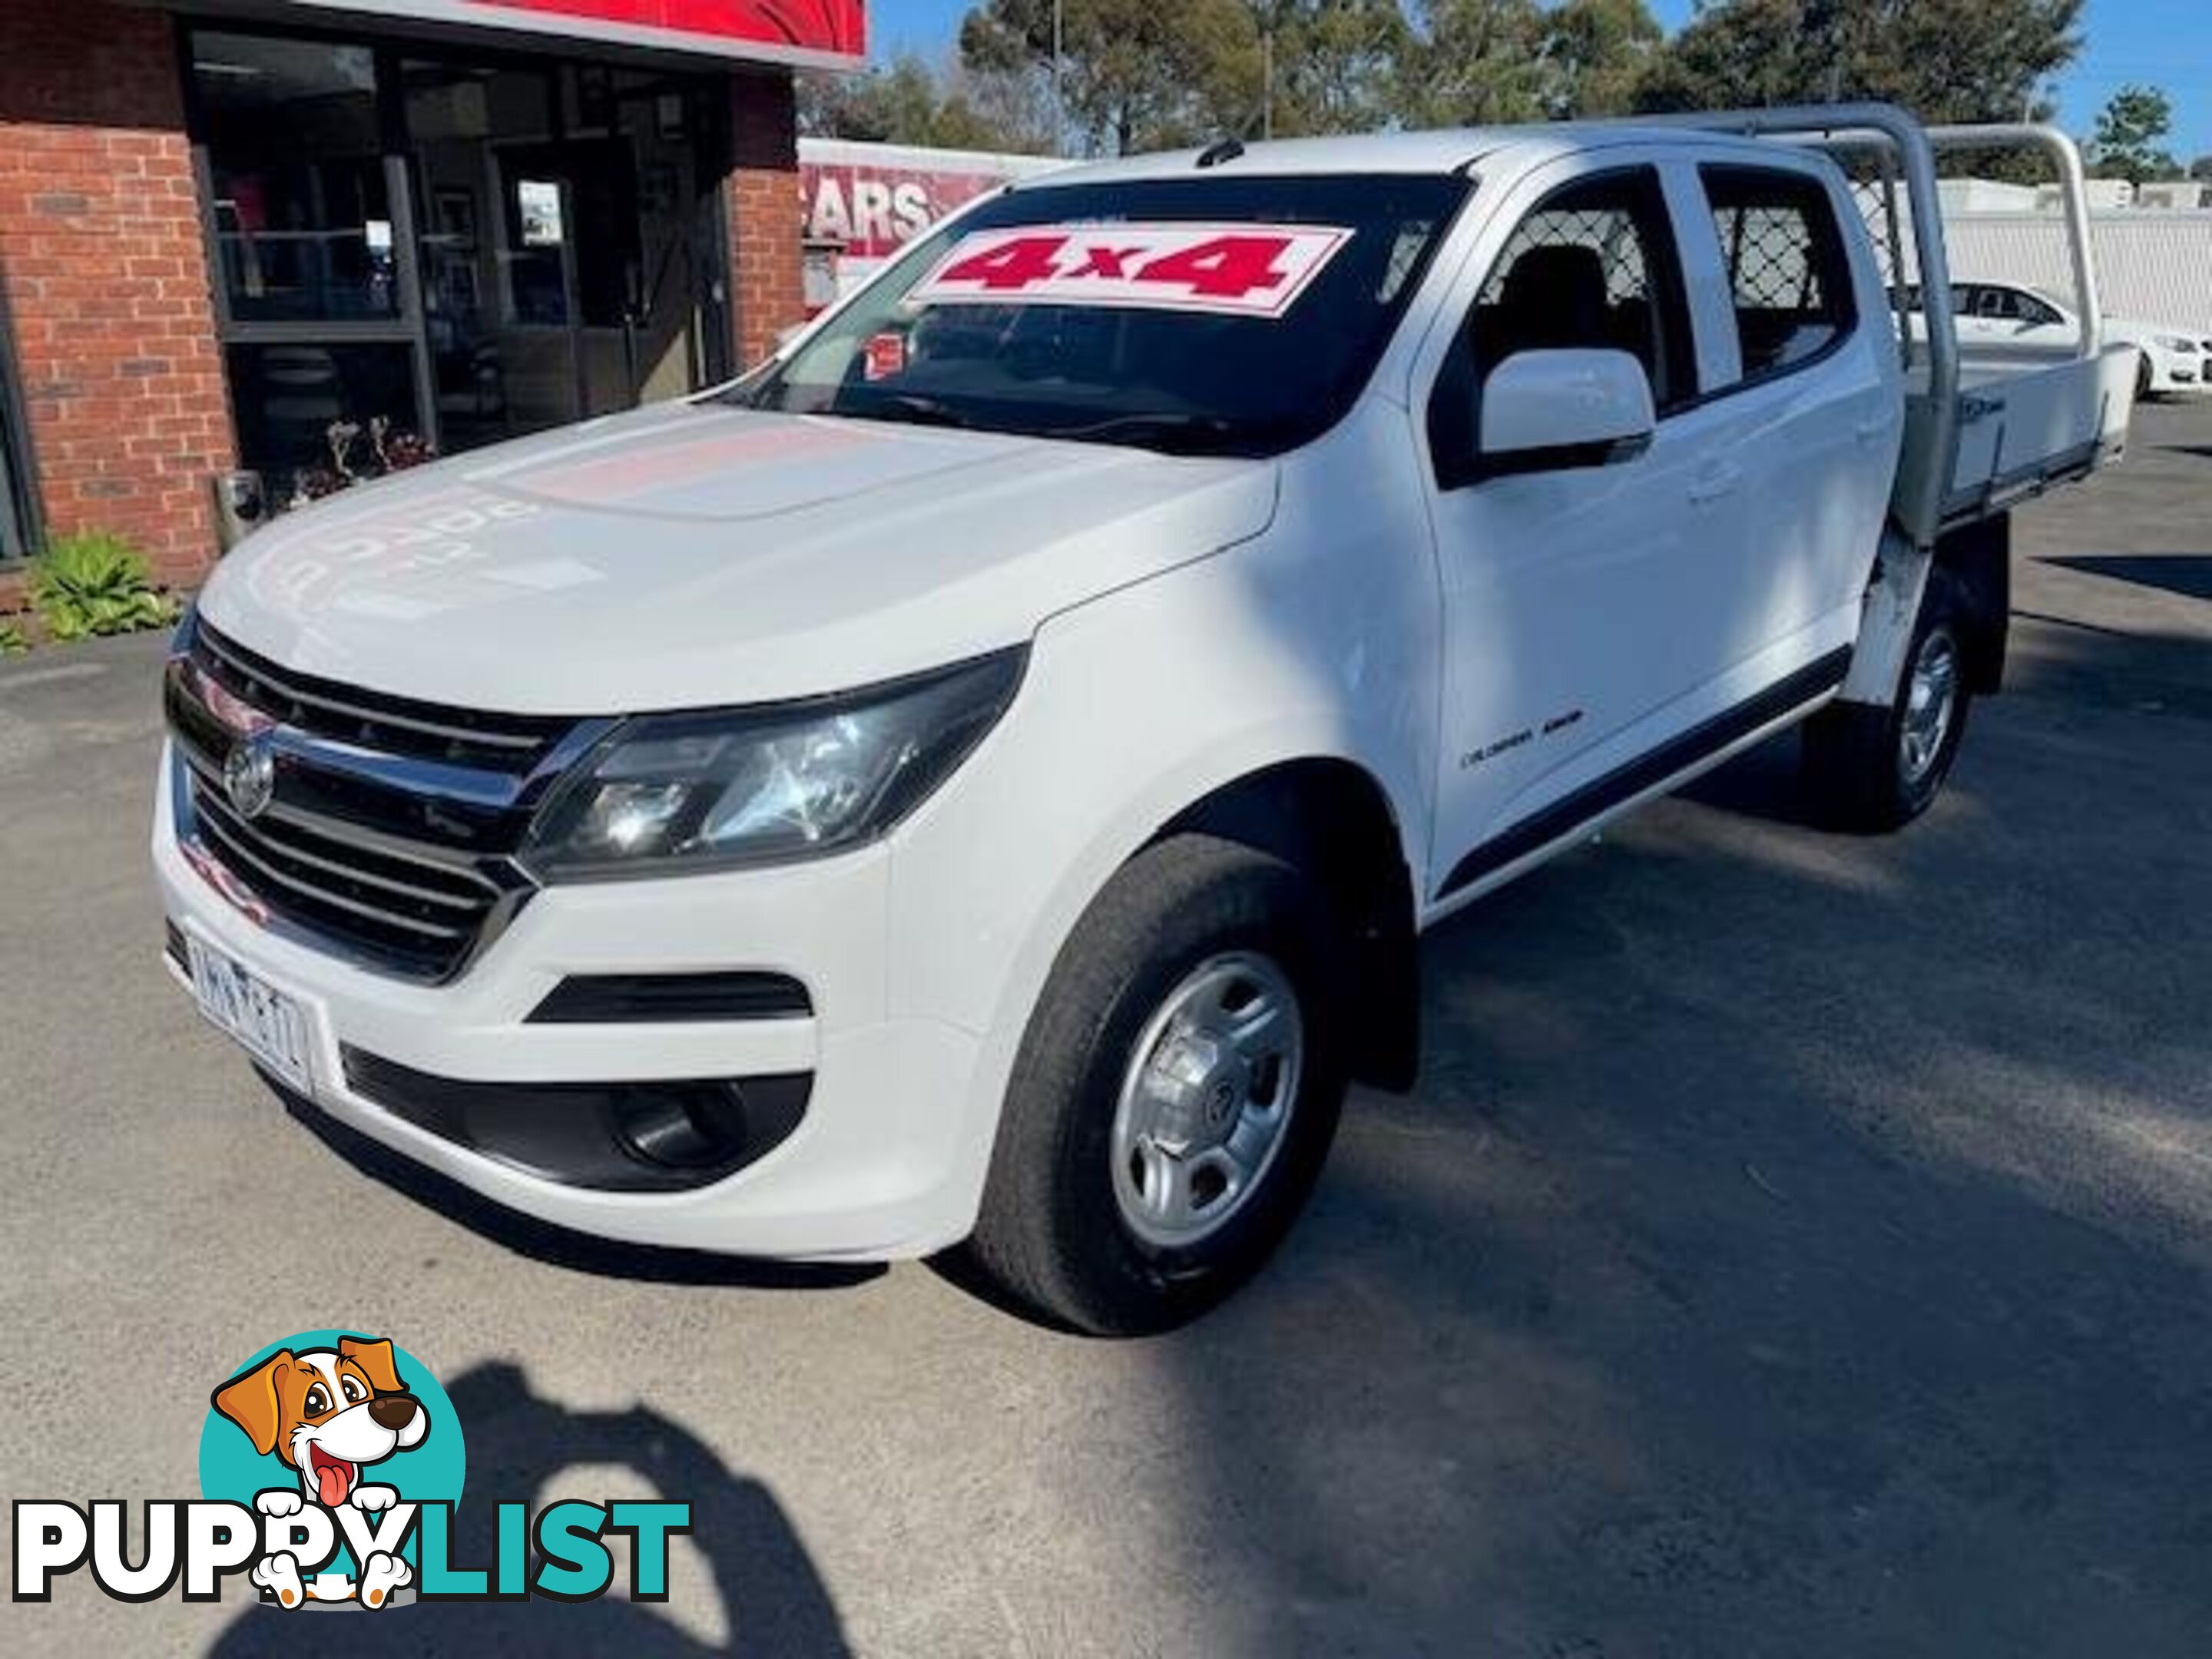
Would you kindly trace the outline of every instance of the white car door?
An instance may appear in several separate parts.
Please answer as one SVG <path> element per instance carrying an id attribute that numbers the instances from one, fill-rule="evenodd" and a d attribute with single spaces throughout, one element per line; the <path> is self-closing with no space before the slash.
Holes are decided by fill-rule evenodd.
<path id="1" fill-rule="evenodd" d="M 1541 176 L 1541 194 L 1477 258 L 1460 302 L 1468 317 L 1437 372 L 1428 420 L 1446 647 L 1435 843 L 1440 900 L 1481 887 L 1577 827 L 1743 741 L 1835 688 L 1846 669 L 1902 440 L 1903 405 L 1882 283 L 1865 240 L 1845 235 L 1842 185 L 1822 163 L 1744 149 L 1708 164 L 1632 167 L 1584 161 L 1583 177 Z M 1659 422 L 1648 452 L 1623 464 L 1486 479 L 1455 476 L 1480 378 L 1514 349 L 1611 344 L 1637 354 L 1650 374 Z M 1526 308 L 1513 303 L 1516 286 L 1546 297 Z M 1535 282 L 1516 283 L 1516 266 L 1533 258 Z"/>
<path id="2" fill-rule="evenodd" d="M 1686 712 L 1700 728 L 1734 738 L 1792 713 L 1841 683 L 1856 639 L 1903 441 L 1904 399 L 1885 287 L 1841 178 L 1821 160 L 1768 153 L 1698 162 L 1683 168 L 1685 262 L 1692 282 L 1700 337 L 1721 347 L 1705 355 L 1706 438 L 1755 482 L 1741 496 L 1736 539 L 1718 553 L 1697 625 L 1708 664 Z"/>
<path id="3" fill-rule="evenodd" d="M 1671 216 L 1658 167 L 1613 156 L 1559 162 L 1527 178 L 1490 222 L 1446 301 L 1447 326 L 1429 342 L 1415 370 L 1415 410 L 1425 441 L 1445 624 L 1432 897 L 1445 898 L 1491 880 L 1562 832 L 1562 801 L 1589 781 L 1594 757 L 1635 743 L 1708 672 L 1709 648 L 1684 622 L 1710 603 L 1713 547 L 1732 536 L 1743 472 L 1705 438 L 1710 422 L 1697 413 L 1695 352 Z M 1645 365 L 1660 419 L 1648 449 L 1613 462 L 1485 477 L 1476 452 L 1481 381 L 1519 350 L 1595 347 L 1630 350 Z"/>

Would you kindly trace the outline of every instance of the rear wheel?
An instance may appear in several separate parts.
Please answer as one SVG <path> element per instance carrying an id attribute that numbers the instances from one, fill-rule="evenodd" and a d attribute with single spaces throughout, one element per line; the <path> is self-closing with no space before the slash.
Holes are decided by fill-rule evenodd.
<path id="1" fill-rule="evenodd" d="M 1170 1328 L 1214 1304 L 1258 1270 L 1303 1206 L 1332 1140 L 1346 1084 L 1340 967 L 1346 953 L 1321 893 L 1297 867 L 1274 855 L 1203 835 L 1180 835 L 1133 859 L 1101 892 L 1063 947 L 1025 1035 L 1007 1097 L 981 1212 L 964 1259 L 1000 1294 L 1048 1322 L 1095 1334 L 1130 1335 Z"/>
<path id="2" fill-rule="evenodd" d="M 1804 728 L 1804 762 L 1808 781 L 1821 818 L 1835 827 L 1866 834 L 1898 830 L 1928 809 L 1948 778 L 1963 736 L 1971 701 L 1957 589 L 1946 571 L 1932 572 L 1896 696 L 1887 708 L 1836 702 L 1814 716 Z"/>
<path id="3" fill-rule="evenodd" d="M 2139 353 L 2139 366 L 2136 383 L 2136 398 L 2137 402 L 2147 401 L 2151 395 L 2154 376 L 2153 366 L 2148 354 Z"/>

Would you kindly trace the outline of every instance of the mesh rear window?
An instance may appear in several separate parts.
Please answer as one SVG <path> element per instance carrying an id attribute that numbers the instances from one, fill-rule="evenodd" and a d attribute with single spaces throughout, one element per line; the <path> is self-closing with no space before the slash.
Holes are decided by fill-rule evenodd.
<path id="1" fill-rule="evenodd" d="M 1853 321 L 1850 271 L 1827 192 L 1818 180 L 1801 174 L 1747 167 L 1707 167 L 1701 170 L 1734 299 L 1744 378 L 1752 379 L 1783 371 L 1819 356 L 1848 332 Z"/>

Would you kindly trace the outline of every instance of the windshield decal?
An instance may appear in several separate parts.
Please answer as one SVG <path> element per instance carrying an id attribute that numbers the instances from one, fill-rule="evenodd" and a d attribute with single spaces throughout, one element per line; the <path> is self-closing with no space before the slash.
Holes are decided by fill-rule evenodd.
<path id="1" fill-rule="evenodd" d="M 1299 225 L 1156 223 L 1024 226 L 979 233 L 963 239 L 907 297 L 912 304 L 1044 304 L 1150 308 L 1280 319 L 1353 235 L 1348 228 Z"/>

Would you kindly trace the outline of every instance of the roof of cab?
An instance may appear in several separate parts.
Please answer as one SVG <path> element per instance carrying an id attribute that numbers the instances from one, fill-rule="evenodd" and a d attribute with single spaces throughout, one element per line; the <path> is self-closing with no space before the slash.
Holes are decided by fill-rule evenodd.
<path id="1" fill-rule="evenodd" d="M 1389 173 L 1441 174 L 1457 171 L 1511 147 L 1533 151 L 1529 159 L 1626 143 L 1741 149 L 1759 142 L 1690 127 L 1626 121 L 1595 121 L 1383 133 L 1257 142 L 1224 156 L 1210 168 L 1200 169 L 1200 158 L 1219 149 L 1193 148 L 1080 164 L 1020 179 L 1014 187 L 1024 191 L 1079 183 L 1123 182 L 1219 173 L 1222 177 Z"/>

